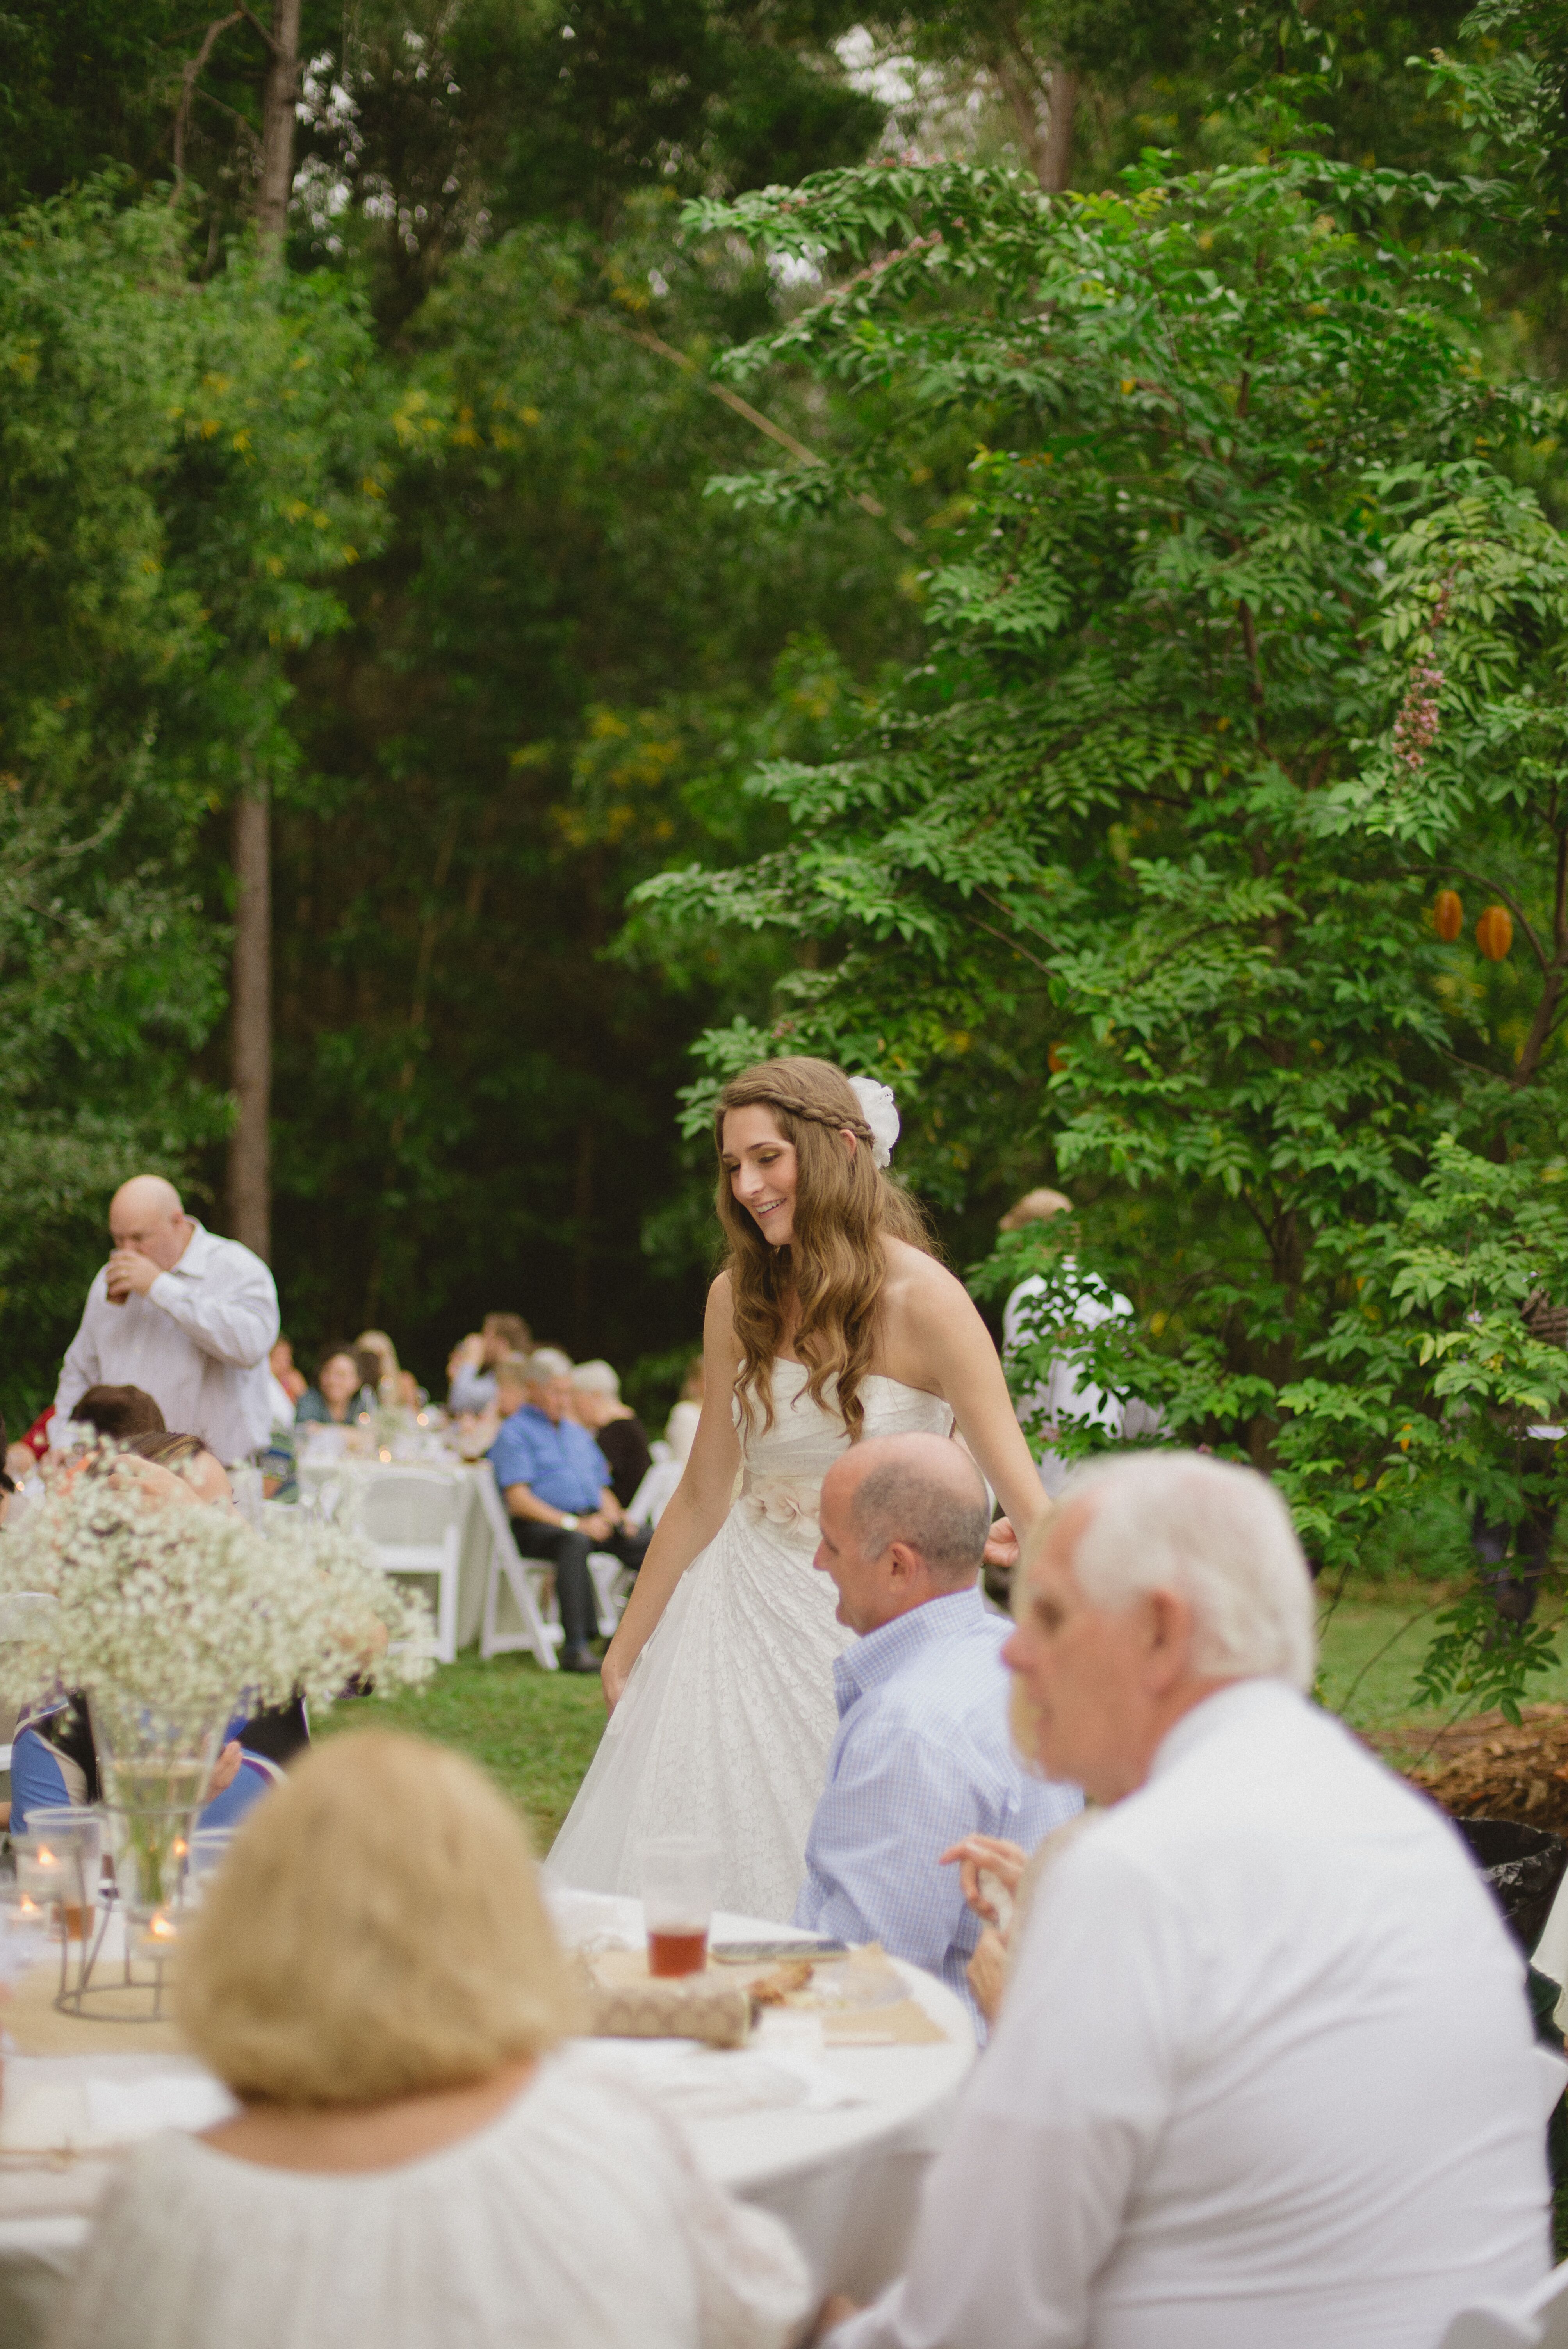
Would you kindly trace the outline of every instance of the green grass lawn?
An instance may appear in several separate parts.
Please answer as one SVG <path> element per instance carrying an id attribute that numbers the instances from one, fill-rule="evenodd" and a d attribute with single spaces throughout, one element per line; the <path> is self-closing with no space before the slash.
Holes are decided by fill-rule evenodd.
<path id="1" fill-rule="evenodd" d="M 1391 1730 L 1414 1726 L 1440 1727 L 1450 1713 L 1416 1710 L 1415 1683 L 1421 1661 L 1434 1635 L 1437 1615 L 1450 1596 L 1445 1586 L 1413 1582 L 1377 1584 L 1364 1593 L 1349 1596 L 1329 1615 L 1321 1641 L 1321 1691 L 1325 1702 L 1373 1739 Z M 1529 1687 L 1528 1702 L 1568 1702 L 1568 1661 Z M 1553 1600 L 1543 1605 L 1542 1620 L 1561 1620 L 1561 1605 Z"/>
<path id="2" fill-rule="evenodd" d="M 339 1705 L 317 1723 L 317 1734 L 336 1733 L 362 1723 L 398 1725 L 468 1753 L 489 1769 L 526 1814 L 542 1855 L 558 1830 L 598 1742 L 605 1716 L 596 1679 L 542 1672 L 528 1656 L 511 1653 L 483 1663 L 471 1652 L 438 1672 L 424 1689 L 388 1700 Z M 1323 1692 L 1327 1702 L 1369 1736 L 1418 1723 L 1439 1728 L 1446 1715 L 1415 1711 L 1413 1684 L 1446 1592 L 1432 1583 L 1380 1581 L 1340 1603 L 1328 1622 L 1323 1645 Z M 1531 1692 L 1534 1698 L 1568 1702 L 1567 1661 Z"/>
<path id="3" fill-rule="evenodd" d="M 374 1698 L 337 1705 L 312 1724 L 317 1737 L 366 1724 L 399 1727 L 458 1749 L 482 1764 L 518 1804 L 530 1822 L 537 1852 L 548 1851 L 596 1747 L 606 1716 L 598 1678 L 542 1671 L 530 1656 L 512 1652 L 482 1662 L 472 1651 L 437 1672 L 422 1688 L 384 1700 Z"/>

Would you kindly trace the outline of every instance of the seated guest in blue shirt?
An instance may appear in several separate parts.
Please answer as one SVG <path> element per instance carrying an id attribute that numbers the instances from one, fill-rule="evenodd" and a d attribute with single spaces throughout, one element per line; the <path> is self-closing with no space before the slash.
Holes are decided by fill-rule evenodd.
<path id="1" fill-rule="evenodd" d="M 836 1462 L 821 1485 L 817 1568 L 830 1574 L 839 1591 L 838 1619 L 861 1636 L 833 1664 L 840 1723 L 806 1847 L 807 1878 L 795 1907 L 794 1923 L 853 1943 L 878 1940 L 890 1953 L 935 1973 L 967 2002 L 982 2038 L 985 2030 L 965 1971 L 981 1930 L 954 1871 L 940 1864 L 948 1848 L 978 1833 L 1032 1847 L 1083 1806 L 1080 1790 L 1029 1775 L 1010 1744 L 1006 1674 L 998 1655 L 1013 1626 L 986 1607 L 978 1581 L 990 1520 L 988 1495 L 975 1464 L 954 1441 L 923 1433 L 866 1439 Z"/>
<path id="2" fill-rule="evenodd" d="M 503 1421 L 489 1455 L 522 1555 L 552 1562 L 564 1640 L 559 1662 L 566 1671 L 596 1671 L 600 1667 L 589 1643 L 598 1632 L 595 1596 L 587 1561 L 592 1553 L 607 1550 L 635 1573 L 652 1536 L 631 1528 L 611 1486 L 610 1466 L 591 1434 L 572 1417 L 572 1363 L 564 1353 L 545 1347 L 525 1360 L 510 1356 L 496 1366 L 497 1399 Z"/>

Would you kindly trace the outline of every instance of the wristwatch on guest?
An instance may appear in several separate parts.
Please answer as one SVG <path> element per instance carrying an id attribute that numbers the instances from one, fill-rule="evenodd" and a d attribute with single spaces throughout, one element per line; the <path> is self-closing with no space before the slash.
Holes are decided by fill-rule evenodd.
<path id="1" fill-rule="evenodd" d="M 559 1528 L 569 1531 L 577 1531 L 580 1525 L 580 1518 L 576 1514 L 570 1512 L 562 1512 L 559 1520 Z"/>

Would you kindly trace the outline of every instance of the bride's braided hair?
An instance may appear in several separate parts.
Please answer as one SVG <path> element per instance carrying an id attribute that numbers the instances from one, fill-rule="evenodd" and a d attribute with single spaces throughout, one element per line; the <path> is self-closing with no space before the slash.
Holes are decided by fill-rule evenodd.
<path id="1" fill-rule="evenodd" d="M 716 1207 L 729 1245 L 726 1266 L 731 1278 L 734 1328 L 743 1360 L 735 1386 L 748 1423 L 759 1404 L 765 1428 L 773 1422 L 772 1366 L 783 1346 L 789 1306 L 799 1305 L 793 1350 L 808 1371 L 807 1392 L 822 1408 L 831 1382 L 838 1412 L 851 1439 L 860 1435 L 865 1417 L 859 1392 L 873 1360 L 878 1305 L 888 1270 L 884 1239 L 893 1237 L 930 1253 L 931 1240 L 920 1208 L 873 1164 L 872 1131 L 843 1071 L 830 1061 L 797 1056 L 758 1064 L 730 1080 L 719 1095 L 713 1131 L 720 1163 Z M 733 1196 L 723 1158 L 725 1116 L 748 1105 L 767 1107 L 797 1153 L 798 1178 L 793 1217 L 793 1247 L 775 1247 Z M 849 1153 L 840 1136 L 853 1133 L 861 1146 Z"/>

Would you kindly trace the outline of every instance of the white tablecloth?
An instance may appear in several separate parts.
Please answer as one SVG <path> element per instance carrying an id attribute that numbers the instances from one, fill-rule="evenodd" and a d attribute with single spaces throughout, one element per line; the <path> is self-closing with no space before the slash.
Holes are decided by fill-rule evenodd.
<path id="1" fill-rule="evenodd" d="M 449 1478 L 459 1493 L 459 1548 L 457 1647 L 460 1650 L 477 1641 L 480 1632 L 493 1537 L 479 1498 L 479 1480 L 492 1474 L 485 1461 L 465 1464 L 451 1460 L 421 1459 L 387 1464 L 363 1457 L 325 1459 L 307 1456 L 301 1459 L 297 1472 L 302 1495 L 316 1499 L 330 1485 L 336 1485 L 344 1493 L 343 1507 L 353 1509 L 355 1490 L 397 1474 L 410 1471 Z M 497 1629 L 507 1631 L 521 1629 L 509 1588 L 501 1583 Z"/>
<path id="2" fill-rule="evenodd" d="M 940 1982 L 912 1967 L 903 1969 L 913 1995 L 948 2035 L 942 2044 L 825 2050 L 804 2047 L 799 2017 L 766 2018 L 751 2049 L 732 2057 L 707 2050 L 682 2054 L 686 2043 L 595 2043 L 603 2061 L 625 2063 L 657 2096 L 665 2077 L 670 2108 L 680 2113 L 704 2168 L 736 2194 L 785 2220 L 812 2262 L 821 2288 L 872 2297 L 901 2267 L 925 2170 L 949 2124 L 955 2096 L 975 2053 L 965 2006 Z M 0 2344 L 6 2349 L 36 2349 L 46 2337 L 50 2310 L 87 2235 L 90 2210 L 109 2174 L 114 2154 L 102 2150 L 106 2138 L 130 2137 L 160 2126 L 203 2126 L 223 2109 L 223 2090 L 188 2057 L 100 2054 L 8 2059 L 0 2123 Z M 552 1890 L 552 1906 L 568 1940 L 610 1931 L 641 1939 L 640 1903 Z M 723 2084 L 729 2063 L 746 2089 L 762 2084 L 748 2109 L 702 2111 L 704 2078 Z M 714 1939 L 793 1938 L 792 1929 L 739 1917 L 716 1917 Z M 31 2161 L 5 2141 L 19 2133 L 26 2140 L 73 2138 L 78 2149 L 69 2159 Z M 768 2102 L 767 2074 L 794 2071 L 783 2103 Z"/>

